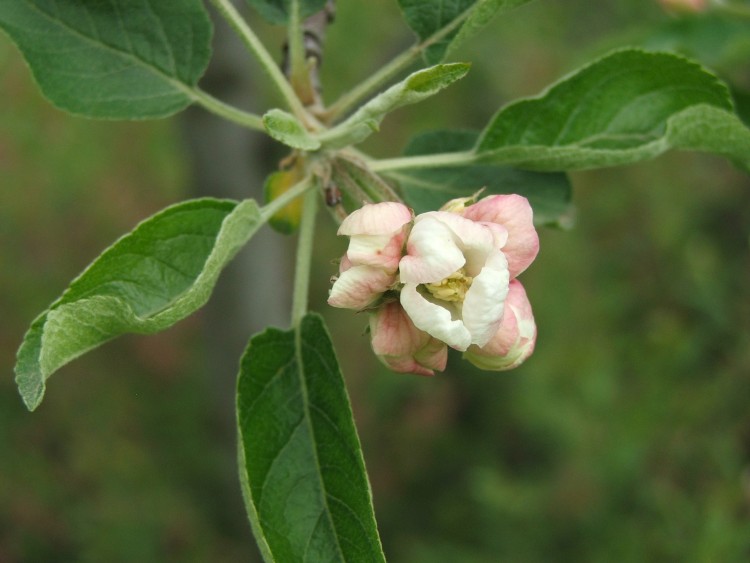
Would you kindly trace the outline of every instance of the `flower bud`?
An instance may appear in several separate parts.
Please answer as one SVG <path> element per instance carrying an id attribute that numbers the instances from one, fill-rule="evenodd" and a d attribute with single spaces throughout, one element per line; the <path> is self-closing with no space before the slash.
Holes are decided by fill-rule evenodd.
<path id="1" fill-rule="evenodd" d="M 373 350 L 380 360 L 388 367 L 394 371 L 404 373 L 411 373 L 428 376 L 434 375 L 434 370 L 443 371 L 447 361 L 447 346 L 442 342 L 432 337 L 427 333 L 416 328 L 404 310 L 398 302 L 392 301 L 384 304 L 370 315 L 370 323 L 371 341 Z"/>
<path id="2" fill-rule="evenodd" d="M 349 247 L 341 262 L 339 275 L 332 286 L 328 301 L 331 306 L 360 310 L 366 308 L 376 302 L 397 280 L 396 273 L 403 251 L 404 242 L 412 216 L 411 211 L 404 205 L 392 202 L 385 202 L 377 204 L 368 204 L 348 216 L 341 225 L 337 234 L 350 236 Z"/>

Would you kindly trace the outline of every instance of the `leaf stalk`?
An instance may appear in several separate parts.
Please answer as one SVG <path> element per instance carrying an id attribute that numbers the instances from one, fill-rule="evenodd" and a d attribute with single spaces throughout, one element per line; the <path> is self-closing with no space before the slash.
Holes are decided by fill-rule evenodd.
<path id="1" fill-rule="evenodd" d="M 308 310 L 308 297 L 311 272 L 315 222 L 317 213 L 318 197 L 317 190 L 311 190 L 306 193 L 303 205 L 303 209 L 298 238 L 292 306 L 292 327 L 298 328 Z M 318 185 L 316 180 L 312 185 Z"/>
<path id="2" fill-rule="evenodd" d="M 255 57 L 267 73 L 287 104 L 290 110 L 299 118 L 306 122 L 308 121 L 308 113 L 281 70 L 265 47 L 251 28 L 229 0 L 211 0 L 212 3 L 237 34 L 248 49 Z"/>

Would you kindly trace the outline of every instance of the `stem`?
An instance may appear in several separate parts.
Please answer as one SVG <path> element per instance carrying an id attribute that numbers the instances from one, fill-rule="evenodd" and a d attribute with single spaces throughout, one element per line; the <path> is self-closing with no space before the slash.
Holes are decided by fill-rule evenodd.
<path id="1" fill-rule="evenodd" d="M 292 327 L 298 327 L 307 311 L 308 304 L 309 282 L 310 282 L 315 221 L 317 212 L 318 196 L 317 190 L 310 190 L 305 196 L 298 240 L 292 308 Z"/>
<path id="2" fill-rule="evenodd" d="M 189 91 L 194 100 L 209 111 L 223 118 L 251 129 L 263 131 L 264 128 L 261 117 L 252 113 L 246 112 L 223 102 L 198 88 L 194 88 Z"/>
<path id="3" fill-rule="evenodd" d="M 301 119 L 305 122 L 307 113 L 291 86 L 276 63 L 262 43 L 229 0 L 210 0 L 238 35 L 248 49 L 257 59 L 263 68 L 268 74 L 291 110 Z"/>
<path id="4" fill-rule="evenodd" d="M 302 102 L 306 105 L 310 105 L 313 101 L 306 58 L 306 51 L 304 41 L 304 33 L 300 16 L 300 4 L 299 0 L 292 0 L 287 34 L 288 36 L 288 63 L 289 65 L 287 74 L 293 88 Z"/>
<path id="5" fill-rule="evenodd" d="M 272 216 L 285 206 L 311 188 L 313 184 L 310 177 L 306 177 L 271 202 L 261 208 L 261 213 L 262 221 L 265 222 L 269 220 Z"/>
<path id="6" fill-rule="evenodd" d="M 464 166 L 476 162 L 477 156 L 474 152 L 470 151 L 460 152 L 442 153 L 422 156 L 391 158 L 393 159 L 371 160 L 367 162 L 369 169 L 375 172 L 386 172 L 397 170 L 420 168 L 432 168 L 450 166 Z"/>
<path id="7" fill-rule="evenodd" d="M 369 77 L 347 92 L 331 105 L 325 113 L 326 120 L 331 122 L 340 116 L 347 113 L 373 92 L 414 63 L 427 48 L 441 40 L 459 26 L 469 15 L 472 8 L 467 8 L 446 26 L 442 28 L 418 44 L 411 47 L 394 58 Z"/>
<path id="8" fill-rule="evenodd" d="M 386 83 L 406 69 L 418 58 L 421 53 L 420 46 L 413 46 L 393 59 L 369 77 L 347 92 L 331 105 L 325 113 L 326 120 L 330 122 L 347 113 L 372 92 L 378 89 L 382 84 Z"/>

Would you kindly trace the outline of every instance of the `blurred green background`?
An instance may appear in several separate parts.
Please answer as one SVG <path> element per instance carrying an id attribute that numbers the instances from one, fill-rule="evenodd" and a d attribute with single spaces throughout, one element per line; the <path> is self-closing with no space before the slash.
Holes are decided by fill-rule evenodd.
<path id="1" fill-rule="evenodd" d="M 370 475 L 385 552 L 393 563 L 605 561 L 744 562 L 750 553 L 750 179 L 721 158 L 680 152 L 635 166 L 573 174 L 578 219 L 572 231 L 542 230 L 540 257 L 523 276 L 540 329 L 536 353 L 522 368 L 503 374 L 480 373 L 455 357 L 446 373 L 431 379 L 389 374 L 371 357 L 362 317 L 325 306 L 328 278 L 345 244 L 323 216 L 311 305 L 328 318 L 349 388 Z M 45 401 L 35 414 L 25 412 L 11 376 L 15 351 L 28 325 L 105 246 L 166 204 L 195 195 L 184 122 L 108 123 L 68 117 L 41 99 L 21 58 L 4 36 L 0 39 L 0 396 L 0 562 L 253 561 L 258 557 L 244 514 L 235 469 L 230 390 L 233 374 L 217 367 L 205 338 L 248 328 L 203 311 L 157 337 L 123 337 L 67 366 L 51 380 Z M 643 0 L 538 0 L 494 22 L 454 57 L 475 63 L 468 78 L 423 105 L 400 110 L 365 147 L 375 155 L 394 155 L 416 131 L 449 127 L 481 127 L 501 104 L 534 93 L 591 58 L 621 44 L 678 49 L 702 60 L 736 88 L 736 99 L 746 113 L 750 89 L 750 21 L 721 16 L 678 17 L 664 13 L 656 2 Z M 329 32 L 323 76 L 328 101 L 411 43 L 394 0 L 366 2 L 338 2 L 338 19 Z M 255 289 L 251 283 L 228 296 L 240 308 Z M 270 147 L 259 175 L 272 170 L 281 151 Z M 261 91 L 248 104 L 263 109 L 274 102 Z M 279 32 L 259 26 L 274 48 L 280 45 Z M 253 268 L 263 268 L 248 252 L 239 257 Z"/>

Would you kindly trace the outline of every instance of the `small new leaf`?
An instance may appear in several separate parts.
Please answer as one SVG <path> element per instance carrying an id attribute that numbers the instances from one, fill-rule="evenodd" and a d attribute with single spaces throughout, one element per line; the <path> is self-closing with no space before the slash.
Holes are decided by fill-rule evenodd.
<path id="1" fill-rule="evenodd" d="M 309 133 L 296 117 L 291 114 L 279 109 L 272 109 L 263 116 L 263 124 L 266 130 L 272 138 L 292 148 L 309 151 L 317 150 L 321 145 L 320 141 L 313 137 Z"/>
<path id="2" fill-rule="evenodd" d="M 181 110 L 193 101 L 191 92 L 208 65 L 212 30 L 211 22 L 201 0 L 107 0 L 0 0 L 0 26 L 20 49 L 43 93 L 53 104 L 72 113 L 94 118 L 121 119 L 138 119 L 163 117 Z"/>
<path id="3" fill-rule="evenodd" d="M 517 101 L 500 110 L 483 132 L 475 149 L 476 160 L 487 163 L 506 164 L 541 170 L 562 170 L 604 167 L 635 162 L 652 158 L 670 149 L 700 150 L 724 155 L 750 168 L 750 130 L 735 116 L 729 91 L 716 77 L 697 64 L 672 54 L 629 50 L 623 50 L 608 55 L 557 83 L 540 97 Z"/>
<path id="4" fill-rule="evenodd" d="M 271 328 L 252 338 L 242 359 L 238 381 L 237 412 L 239 435 L 239 469 L 248 515 L 259 546 L 266 562 L 319 561 L 385 562 L 376 526 L 367 476 L 347 394 L 330 338 L 322 320 L 317 314 L 307 314 L 296 329 L 285 331 Z"/>
<path id="5" fill-rule="evenodd" d="M 42 400 L 46 381 L 56 370 L 85 352 L 123 333 L 152 333 L 165 329 L 195 311 L 207 301 L 221 271 L 264 221 L 254 200 L 237 202 L 206 198 L 177 204 L 146 220 L 108 249 L 82 273 L 52 305 L 34 321 L 17 354 L 16 381 L 25 404 L 32 411 Z"/>
<path id="6" fill-rule="evenodd" d="M 390 112 L 402 106 L 419 102 L 438 93 L 438 92 L 462 78 L 468 73 L 471 65 L 467 63 L 452 63 L 438 65 L 415 72 L 402 81 L 394 85 L 368 102 L 342 123 L 319 136 L 325 148 L 340 148 L 363 141 L 373 132 L 377 130 L 382 119 Z"/>

